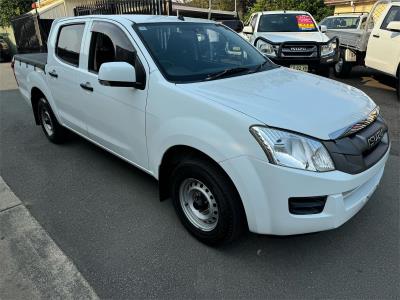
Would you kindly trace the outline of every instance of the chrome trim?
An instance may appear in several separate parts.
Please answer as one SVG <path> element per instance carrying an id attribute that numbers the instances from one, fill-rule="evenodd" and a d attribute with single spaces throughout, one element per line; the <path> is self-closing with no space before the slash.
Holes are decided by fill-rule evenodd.
<path id="1" fill-rule="evenodd" d="M 351 125 L 329 134 L 330 139 L 336 139 L 345 137 L 353 134 L 365 128 L 371 124 L 378 118 L 380 110 L 379 106 L 376 106 L 369 114 L 366 118 L 359 121 Z"/>

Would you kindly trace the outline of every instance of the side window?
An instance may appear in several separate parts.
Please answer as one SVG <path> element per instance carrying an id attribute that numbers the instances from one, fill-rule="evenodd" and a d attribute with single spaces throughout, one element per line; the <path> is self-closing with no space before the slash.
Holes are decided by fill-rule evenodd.
<path id="1" fill-rule="evenodd" d="M 393 6 L 389 11 L 384 20 L 381 26 L 381 29 L 385 29 L 386 30 L 389 23 L 393 21 L 400 21 L 400 7 L 398 6 Z"/>
<path id="2" fill-rule="evenodd" d="M 117 26 L 113 24 L 105 22 L 94 22 L 92 28 L 92 33 L 89 56 L 89 62 L 88 67 L 90 71 L 97 73 L 99 71 L 101 64 L 108 62 L 127 62 L 136 68 L 136 52 L 130 41 L 122 30 Z"/>
<path id="3" fill-rule="evenodd" d="M 60 27 L 57 40 L 56 49 L 56 55 L 62 60 L 77 67 L 79 66 L 79 60 L 81 45 L 83 34 L 85 24 L 70 24 L 72 25 L 67 25 Z"/>

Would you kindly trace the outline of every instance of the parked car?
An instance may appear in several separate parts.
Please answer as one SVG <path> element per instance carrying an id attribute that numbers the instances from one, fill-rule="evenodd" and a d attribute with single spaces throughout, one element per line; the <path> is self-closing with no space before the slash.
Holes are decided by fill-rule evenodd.
<path id="1" fill-rule="evenodd" d="M 0 39 L 0 61 L 9 61 L 11 58 L 11 52 L 9 46 L 5 40 L 1 38 Z"/>
<path id="2" fill-rule="evenodd" d="M 328 31 L 332 29 L 339 30 L 351 30 L 355 29 L 357 30 L 361 30 L 365 28 L 366 22 L 368 17 L 368 13 L 350 13 L 346 14 L 343 14 L 331 16 L 324 18 L 318 25 L 327 27 Z"/>
<path id="3" fill-rule="evenodd" d="M 364 28 L 351 31 L 347 31 L 329 30 L 326 34 L 338 36 L 340 41 L 340 56 L 339 61 L 335 66 L 334 70 L 337 77 L 343 77 L 348 76 L 353 66 L 359 65 L 363 65 L 391 76 L 397 78 L 397 95 L 400 100 L 399 82 L 400 78 L 399 72 L 400 66 L 400 3 L 386 0 L 376 2 L 369 15 Z"/>
<path id="4" fill-rule="evenodd" d="M 314 19 L 309 13 L 302 11 L 270 11 L 264 12 L 253 13 L 247 23 L 243 30 L 243 36 L 269 58 L 276 63 L 280 65 L 303 71 L 316 73 L 325 76 L 329 76 L 330 69 L 337 61 L 338 57 L 337 46 L 338 42 L 335 37 L 330 39 L 325 35 L 326 27 L 324 26 L 318 27 Z"/>
<path id="5" fill-rule="evenodd" d="M 14 56 L 13 66 L 20 92 L 31 106 L 35 120 L 52 143 L 62 143 L 66 129 L 70 130 L 153 176 L 159 181 L 161 199 L 171 198 L 181 222 L 199 240 L 212 245 L 232 241 L 245 229 L 262 234 L 289 235 L 333 229 L 345 223 L 364 206 L 380 182 L 389 153 L 390 145 L 387 126 L 373 100 L 357 89 L 319 76 L 277 66 L 233 31 L 212 21 L 161 16 L 127 15 L 103 15 L 61 19 L 53 23 L 48 42 L 48 53 L 19 55 Z"/>
<path id="6" fill-rule="evenodd" d="M 368 42 L 365 61 L 365 65 L 370 68 L 381 72 L 391 76 L 397 78 L 397 96 L 400 101 L 400 2 L 393 2 L 388 6 L 381 19 L 373 29 L 370 38 Z"/>

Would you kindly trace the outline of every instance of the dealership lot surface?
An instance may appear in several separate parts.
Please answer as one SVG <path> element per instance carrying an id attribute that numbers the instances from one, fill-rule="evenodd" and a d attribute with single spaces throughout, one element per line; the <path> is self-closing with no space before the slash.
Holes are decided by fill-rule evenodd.
<path id="1" fill-rule="evenodd" d="M 392 139 L 391 155 L 381 184 L 370 201 L 359 214 L 339 229 L 327 232 L 289 237 L 276 237 L 248 234 L 234 244 L 216 249 L 202 245 L 189 235 L 180 224 L 169 201 L 159 202 L 157 183 L 149 176 L 80 138 L 73 136 L 68 143 L 58 146 L 48 143 L 39 126 L 35 126 L 30 109 L 19 94 L 8 64 L 0 64 L 0 174 L 30 212 L 75 265 L 101 298 L 153 297 L 196 298 L 283 297 L 287 298 L 312 297 L 352 298 L 357 297 L 392 298 L 399 297 L 399 170 L 399 103 L 396 99 L 392 81 L 377 75 L 373 78 L 369 72 L 363 69 L 356 70 L 346 82 L 362 89 L 380 105 L 382 113 L 389 125 Z"/>

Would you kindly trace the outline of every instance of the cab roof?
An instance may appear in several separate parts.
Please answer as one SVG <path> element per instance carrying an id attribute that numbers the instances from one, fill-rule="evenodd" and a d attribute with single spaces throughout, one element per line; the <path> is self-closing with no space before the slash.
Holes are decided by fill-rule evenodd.
<path id="1" fill-rule="evenodd" d="M 147 23 L 153 23 L 180 22 L 184 22 L 207 23 L 216 23 L 213 21 L 205 19 L 193 18 L 189 18 L 185 17 L 181 19 L 176 16 L 154 15 L 127 14 L 122 15 L 91 15 L 75 17 L 63 18 L 63 20 L 89 19 L 99 18 L 113 20 L 117 21 L 126 20 L 136 23 L 140 24 Z"/>
<path id="2" fill-rule="evenodd" d="M 264 15 L 269 14 L 309 14 L 308 12 L 304 11 L 297 11 L 285 10 L 287 11 L 281 10 L 277 10 L 279 11 L 265 11 L 259 12 Z"/>

